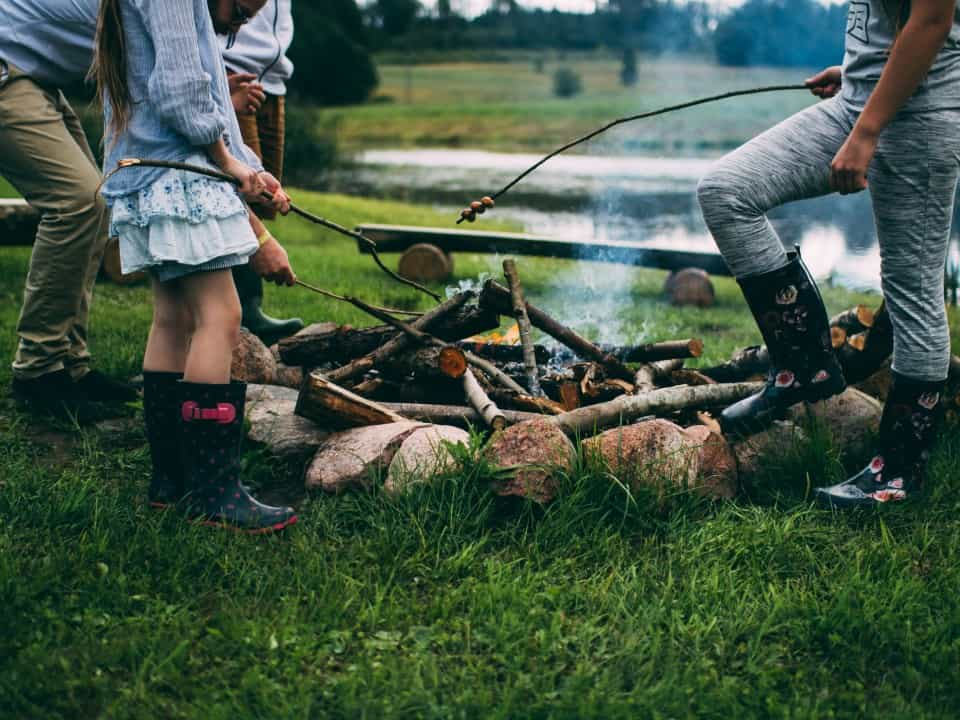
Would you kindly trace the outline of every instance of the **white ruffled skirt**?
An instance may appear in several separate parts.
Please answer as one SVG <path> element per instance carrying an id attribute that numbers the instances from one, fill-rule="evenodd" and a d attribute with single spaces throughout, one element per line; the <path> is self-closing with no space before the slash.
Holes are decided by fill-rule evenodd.
<path id="1" fill-rule="evenodd" d="M 245 264 L 258 248 L 257 240 L 250 225 L 247 209 L 235 188 L 228 183 L 184 170 L 169 170 L 155 182 L 141 191 L 115 199 L 111 211 L 110 235 L 119 238 L 121 269 L 124 274 L 147 269 L 163 281 L 202 271 L 217 270 Z M 191 158 L 191 162 L 204 165 L 203 158 Z"/>

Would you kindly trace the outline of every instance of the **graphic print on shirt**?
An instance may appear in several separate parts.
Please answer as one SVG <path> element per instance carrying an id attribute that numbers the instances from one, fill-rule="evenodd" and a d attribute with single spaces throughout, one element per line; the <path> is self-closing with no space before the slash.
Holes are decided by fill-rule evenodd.
<path id="1" fill-rule="evenodd" d="M 868 3 L 852 1 L 850 4 L 847 21 L 847 28 L 846 33 L 852 37 L 864 43 L 869 44 L 868 24 L 870 19 L 870 7 Z"/>

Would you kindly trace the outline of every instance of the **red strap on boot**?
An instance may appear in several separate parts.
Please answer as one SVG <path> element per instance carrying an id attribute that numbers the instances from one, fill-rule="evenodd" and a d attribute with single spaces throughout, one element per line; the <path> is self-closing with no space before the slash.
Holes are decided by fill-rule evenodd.
<path id="1" fill-rule="evenodd" d="M 232 424 L 236 419 L 236 409 L 233 404 L 225 403 L 220 403 L 214 408 L 201 408 L 197 402 L 193 401 L 188 401 L 183 403 L 182 408 L 182 417 L 185 422 L 198 421 L 205 421 L 216 422 L 219 424 Z"/>

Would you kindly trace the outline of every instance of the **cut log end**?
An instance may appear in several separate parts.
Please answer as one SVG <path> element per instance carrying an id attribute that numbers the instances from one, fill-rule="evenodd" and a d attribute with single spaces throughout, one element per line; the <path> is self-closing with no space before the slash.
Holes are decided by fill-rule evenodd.
<path id="1" fill-rule="evenodd" d="M 664 291 L 674 306 L 682 306 L 711 307 L 715 301 L 715 290 L 708 274 L 703 270 L 696 268 L 686 268 L 670 274 L 665 282 Z"/>
<path id="2" fill-rule="evenodd" d="M 704 345 L 702 340 L 695 338 L 689 340 L 689 348 L 691 357 L 698 358 L 702 356 L 704 348 Z"/>
<path id="3" fill-rule="evenodd" d="M 446 280 L 453 274 L 453 258 L 436 246 L 428 243 L 418 243 L 407 249 L 401 256 L 398 267 L 399 274 L 404 278 L 415 281 L 433 281 Z"/>
<path id="4" fill-rule="evenodd" d="M 457 347 L 452 346 L 448 346 L 440 349 L 438 361 L 441 372 L 450 378 L 459 379 L 466 373 L 468 367 L 465 353 Z"/>

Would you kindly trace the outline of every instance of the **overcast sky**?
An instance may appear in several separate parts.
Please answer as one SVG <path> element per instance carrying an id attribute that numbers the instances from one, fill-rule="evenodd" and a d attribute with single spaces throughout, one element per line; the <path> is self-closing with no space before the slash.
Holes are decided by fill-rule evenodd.
<path id="1" fill-rule="evenodd" d="M 554 8 L 569 11 L 591 11 L 595 6 L 595 0 L 519 0 L 521 5 L 529 7 L 540 7 L 550 9 Z M 452 4 L 459 13 L 475 14 L 481 12 L 490 6 L 490 0 L 452 0 Z M 710 4 L 719 8 L 732 7 L 741 4 L 745 0 L 705 0 Z M 425 5 L 430 6 L 435 5 L 435 0 L 423 0 Z M 820 0 L 826 3 L 832 2 L 834 3 L 842 2 L 846 0 Z"/>

